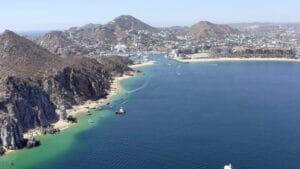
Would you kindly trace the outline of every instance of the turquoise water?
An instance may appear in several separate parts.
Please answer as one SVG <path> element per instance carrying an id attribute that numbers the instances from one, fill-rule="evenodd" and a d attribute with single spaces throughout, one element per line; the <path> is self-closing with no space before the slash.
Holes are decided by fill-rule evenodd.
<path id="1" fill-rule="evenodd" d="M 7 156 L 6 163 L 9 158 L 15 158 L 15 168 L 34 169 L 124 169 L 195 169 L 221 169 L 226 163 L 232 163 L 235 169 L 298 169 L 300 164 L 300 78 L 300 64 L 293 62 L 212 62 L 188 64 L 182 64 L 156 57 L 160 61 L 159 65 L 142 68 L 146 74 L 134 79 L 124 81 L 123 84 L 127 91 L 121 96 L 117 97 L 112 108 L 106 107 L 106 111 L 93 114 L 98 121 L 94 126 L 81 123 L 76 127 L 51 138 L 43 138 L 49 142 L 43 144 L 41 148 L 25 151 Z M 114 112 L 122 103 L 128 112 L 126 116 L 115 116 Z M 4 165 L 2 158 L 0 168 L 12 168 Z M 39 149 L 44 152 L 37 153 Z M 59 146 L 56 150 L 55 146 Z"/>

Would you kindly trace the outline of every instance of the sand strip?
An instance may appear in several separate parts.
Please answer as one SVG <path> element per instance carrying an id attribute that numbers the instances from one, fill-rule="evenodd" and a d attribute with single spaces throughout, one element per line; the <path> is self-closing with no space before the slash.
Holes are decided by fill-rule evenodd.
<path id="1" fill-rule="evenodd" d="M 177 57 L 176 57 L 172 59 L 176 59 L 174 60 L 185 63 L 194 62 L 207 62 L 224 61 L 270 61 L 287 62 L 300 62 L 300 59 L 281 58 L 206 58 L 188 59 L 184 59 Z"/>

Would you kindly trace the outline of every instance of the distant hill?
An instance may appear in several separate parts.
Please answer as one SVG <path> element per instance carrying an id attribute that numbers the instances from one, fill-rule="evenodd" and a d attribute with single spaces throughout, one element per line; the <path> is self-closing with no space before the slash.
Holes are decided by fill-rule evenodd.
<path id="1" fill-rule="evenodd" d="M 151 32 L 158 31 L 157 28 L 155 28 L 149 25 L 134 17 L 129 15 L 122 15 L 116 18 L 104 26 L 114 30 L 117 34 L 121 32 L 141 31 L 147 31 Z"/>
<path id="2" fill-rule="evenodd" d="M 55 56 L 47 50 L 37 45 L 31 41 L 19 36 L 12 31 L 6 30 L 0 37 L 0 76 L 18 76 L 22 77 L 27 76 L 31 76 L 45 70 L 49 69 L 53 69 L 61 65 L 61 58 Z"/>
<path id="3" fill-rule="evenodd" d="M 214 24 L 207 21 L 201 21 L 196 24 L 185 30 L 185 34 L 186 34 L 195 38 L 199 38 L 216 37 L 224 37 L 227 35 L 234 34 L 238 34 L 239 32 L 238 30 L 231 27 L 227 25 L 224 25 Z"/>
<path id="4" fill-rule="evenodd" d="M 143 36 L 143 34 L 151 34 L 160 30 L 147 24 L 132 16 L 128 15 L 123 15 L 116 18 L 108 23 L 103 25 L 99 24 L 94 24 L 90 23 L 81 27 L 73 27 L 66 31 L 57 31 L 51 32 L 37 39 L 36 43 L 48 49 L 53 53 L 58 54 L 62 53 L 61 49 L 69 48 L 69 52 L 72 49 L 76 51 L 84 52 L 86 46 L 96 46 L 102 49 L 106 50 L 110 50 L 111 45 L 115 45 L 120 42 L 124 43 L 128 43 L 132 41 L 134 37 L 138 35 Z M 147 37 L 146 39 L 151 39 L 151 37 Z"/>
<path id="5" fill-rule="evenodd" d="M 111 51 L 119 42 L 125 45 L 129 51 L 151 50 L 162 51 L 166 50 L 163 45 L 167 42 L 173 41 L 174 43 L 168 46 L 171 48 L 184 38 L 181 38 L 187 35 L 193 39 L 206 38 L 223 38 L 229 35 L 238 34 L 239 31 L 227 25 L 221 25 L 215 24 L 205 21 L 200 22 L 190 27 L 180 27 L 158 28 L 153 27 L 134 17 L 129 15 L 122 15 L 105 24 L 88 24 L 81 27 L 73 27 L 68 30 L 59 32 L 51 32 L 37 39 L 36 43 L 46 48 L 54 54 L 64 54 L 69 53 L 74 54 L 78 53 L 81 55 L 96 55 L 100 53 L 100 51 Z"/>
<path id="6" fill-rule="evenodd" d="M 68 33 L 67 32 L 59 31 L 51 31 L 43 36 L 42 38 L 38 38 L 37 41 L 39 45 L 47 49 L 51 52 L 54 53 L 58 53 L 62 51 L 58 51 L 62 48 L 65 48 L 69 46 L 75 45 L 75 42 L 70 38 Z"/>

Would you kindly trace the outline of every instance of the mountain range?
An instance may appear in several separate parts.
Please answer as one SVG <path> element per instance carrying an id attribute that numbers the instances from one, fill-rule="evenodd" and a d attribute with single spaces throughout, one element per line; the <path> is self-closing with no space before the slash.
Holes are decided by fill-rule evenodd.
<path id="1" fill-rule="evenodd" d="M 161 48 L 164 41 L 180 41 L 180 37 L 190 36 L 194 39 L 209 38 L 223 38 L 229 35 L 235 34 L 239 34 L 239 31 L 227 25 L 220 25 L 211 23 L 206 21 L 202 21 L 190 27 L 181 27 L 159 28 L 153 27 L 132 16 L 126 15 L 122 15 L 104 25 L 98 24 L 90 24 L 80 27 L 74 27 L 64 31 L 56 31 L 50 32 L 44 36 L 35 40 L 36 43 L 46 48 L 56 54 L 67 53 L 71 53 L 73 54 L 78 52 L 84 55 L 93 52 L 98 49 L 106 51 L 110 50 L 119 43 L 125 44 L 131 51 L 144 50 L 158 50 Z"/>

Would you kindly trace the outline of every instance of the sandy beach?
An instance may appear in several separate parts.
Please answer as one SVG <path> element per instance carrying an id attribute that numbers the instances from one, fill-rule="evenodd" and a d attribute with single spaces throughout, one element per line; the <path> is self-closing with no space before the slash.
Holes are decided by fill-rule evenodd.
<path id="1" fill-rule="evenodd" d="M 135 76 L 131 76 L 125 75 L 121 77 L 115 77 L 111 85 L 111 88 L 107 97 L 108 98 L 102 99 L 100 99 L 96 101 L 93 101 L 89 100 L 84 103 L 80 105 L 75 105 L 70 109 L 66 110 L 68 115 L 71 115 L 75 117 L 79 115 L 78 114 L 86 112 L 93 109 L 98 109 L 105 105 L 111 101 L 112 97 L 122 92 L 123 88 L 122 89 L 121 81 L 127 79 L 134 77 Z M 55 128 L 60 130 L 61 131 L 66 129 L 72 126 L 74 124 L 68 122 L 64 120 L 60 120 L 57 122 L 52 124 L 54 127 Z M 33 129 L 23 134 L 24 138 L 28 138 L 32 136 L 32 135 L 35 136 L 41 135 L 41 134 L 38 129 Z"/>
<path id="2" fill-rule="evenodd" d="M 177 57 L 176 57 L 172 59 L 176 59 L 174 60 L 185 63 L 196 62 L 207 62 L 224 61 L 270 61 L 287 62 L 300 62 L 300 59 L 281 58 L 198 58 L 188 59 L 184 59 Z"/>
<path id="3" fill-rule="evenodd" d="M 152 65 L 157 64 L 157 62 L 156 61 L 148 60 L 150 61 L 146 61 L 142 63 L 129 66 L 133 69 L 140 68 L 140 67 Z"/>

